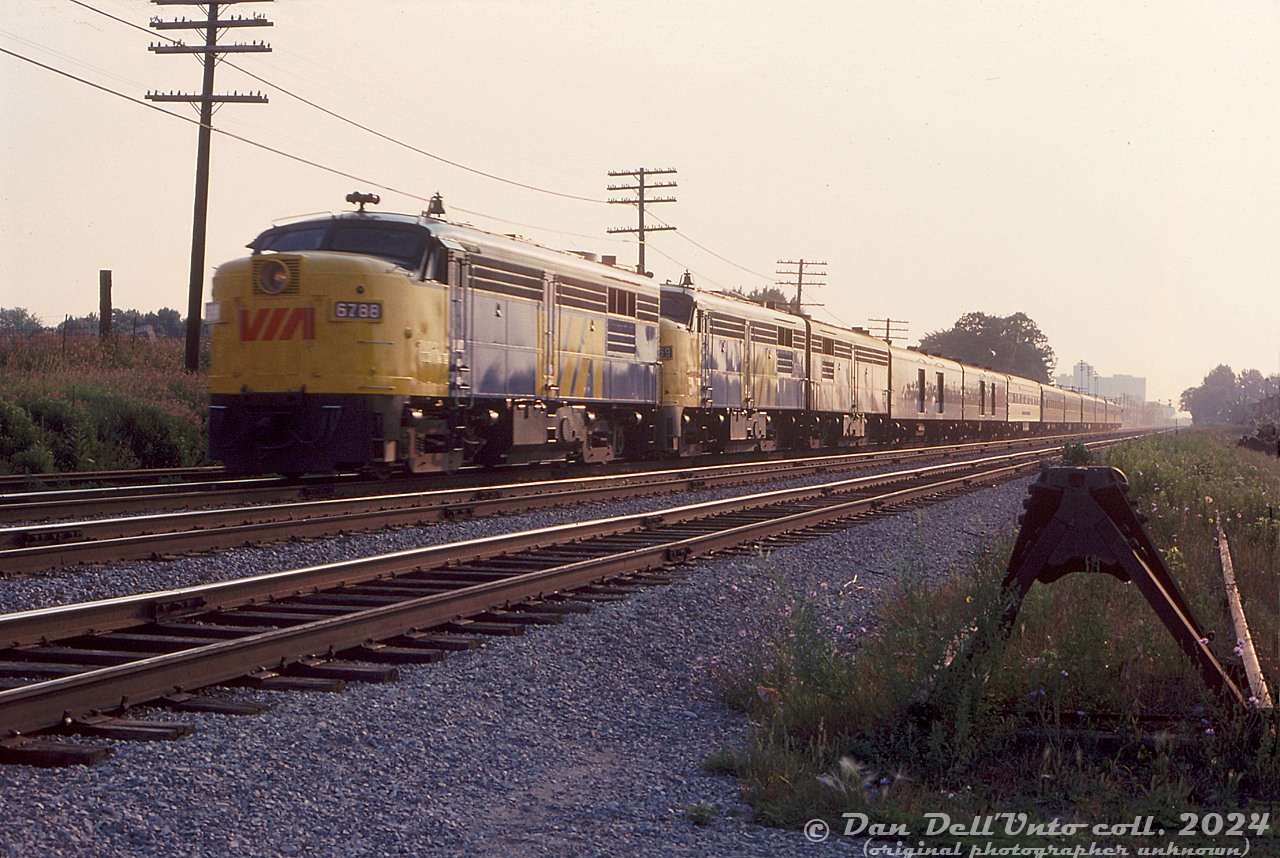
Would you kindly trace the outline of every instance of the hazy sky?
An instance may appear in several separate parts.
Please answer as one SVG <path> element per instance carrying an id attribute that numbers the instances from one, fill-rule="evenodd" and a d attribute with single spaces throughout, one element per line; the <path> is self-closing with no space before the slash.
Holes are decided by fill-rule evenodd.
<path id="1" fill-rule="evenodd" d="M 755 289 L 773 283 L 779 259 L 825 260 L 826 286 L 805 291 L 817 314 L 854 326 L 885 317 L 908 321 L 908 344 L 972 311 L 1028 314 L 1048 336 L 1062 373 L 1083 359 L 1102 373 L 1146 376 L 1149 398 L 1174 400 L 1219 363 L 1273 373 L 1280 368 L 1280 7 L 1275 2 L 880 0 L 279 0 L 226 7 L 223 14 L 266 15 L 276 26 L 230 32 L 223 41 L 266 40 L 274 52 L 229 57 L 275 87 L 220 65 L 217 91 L 264 91 L 270 105 L 224 105 L 214 126 L 355 177 L 345 178 L 215 134 L 208 233 L 208 274 L 276 218 L 345 208 L 344 195 L 357 189 L 381 193 L 383 211 L 418 212 L 440 191 L 453 218 L 561 248 L 590 249 L 635 264 L 635 238 L 606 234 L 606 228 L 635 226 L 634 207 L 606 204 L 609 170 L 674 167 L 677 199 L 649 211 L 680 230 L 651 235 L 647 263 L 659 279 L 676 278 L 688 267 L 702 287 Z M 98 269 L 113 269 L 116 307 L 186 310 L 196 139 L 195 126 L 0 53 L 0 307 L 25 307 L 48 324 L 97 310 Z M 146 50 L 157 39 L 68 0 L 6 0 L 0 10 L 0 46 L 140 100 L 148 90 L 198 92 L 199 61 Z M 203 17 L 201 9 L 130 0 L 85 2 L 145 28 L 150 18 Z M 275 85 L 438 157 L 511 181 L 496 181 L 397 146 L 301 103 Z M 526 190 L 519 183 L 594 202 Z M 161 105 L 192 119 L 187 105 Z"/>

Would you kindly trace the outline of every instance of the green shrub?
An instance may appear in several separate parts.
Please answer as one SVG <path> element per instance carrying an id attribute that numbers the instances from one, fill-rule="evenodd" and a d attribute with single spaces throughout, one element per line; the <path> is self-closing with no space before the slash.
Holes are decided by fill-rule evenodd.
<path id="1" fill-rule="evenodd" d="M 38 432 L 28 412 L 12 402 L 0 401 L 0 458 L 8 459 L 34 447 L 38 439 Z"/>
<path id="2" fill-rule="evenodd" d="M 206 463 L 203 414 L 208 410 L 204 377 L 184 372 L 182 343 L 175 340 L 154 342 L 117 339 L 103 343 L 91 338 L 62 339 L 47 335 L 0 342 L 0 473 L 35 473 L 191 466 Z"/>
<path id="3" fill-rule="evenodd" d="M 1083 466 L 1091 464 L 1093 460 L 1093 456 L 1088 447 L 1084 443 L 1075 442 L 1064 445 L 1062 459 L 1063 464 L 1067 466 Z"/>

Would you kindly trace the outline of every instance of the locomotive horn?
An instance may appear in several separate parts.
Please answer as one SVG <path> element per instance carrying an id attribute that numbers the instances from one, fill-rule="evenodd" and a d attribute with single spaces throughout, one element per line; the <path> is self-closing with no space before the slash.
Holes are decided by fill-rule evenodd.
<path id="1" fill-rule="evenodd" d="M 381 198 L 375 194 L 366 194 L 358 192 L 354 192 L 346 196 L 347 202 L 359 205 L 359 212 L 365 212 L 365 204 L 378 204 Z"/>

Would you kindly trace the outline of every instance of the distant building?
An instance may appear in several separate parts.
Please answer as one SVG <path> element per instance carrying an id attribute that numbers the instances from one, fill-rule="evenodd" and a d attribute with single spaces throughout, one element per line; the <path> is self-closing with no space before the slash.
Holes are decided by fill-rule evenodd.
<path id="1" fill-rule="evenodd" d="M 1080 361 L 1074 366 L 1071 374 L 1055 376 L 1055 384 L 1059 387 L 1085 392 L 1116 401 L 1126 400 L 1139 403 L 1146 401 L 1146 378 L 1122 374 L 1107 377 L 1099 376 L 1093 366 L 1084 361 Z"/>
<path id="2" fill-rule="evenodd" d="M 1145 377 L 1137 377 L 1129 375 L 1118 374 L 1110 377 L 1099 377 L 1098 382 L 1098 395 L 1111 399 L 1117 399 L 1123 397 L 1128 397 L 1137 401 L 1146 401 L 1146 382 Z"/>

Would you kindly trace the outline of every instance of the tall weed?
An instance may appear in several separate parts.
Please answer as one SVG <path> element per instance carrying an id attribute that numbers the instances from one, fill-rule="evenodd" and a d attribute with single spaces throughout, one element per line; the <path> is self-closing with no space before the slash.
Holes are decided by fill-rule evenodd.
<path id="1" fill-rule="evenodd" d="M 717 754 L 714 767 L 738 775 L 765 821 L 793 825 L 818 815 L 837 821 L 841 812 L 860 811 L 887 823 L 927 811 L 986 812 L 993 806 L 1104 821 L 1144 812 L 1175 825 L 1185 808 L 1280 801 L 1280 739 L 1270 713 L 1226 711 L 1203 683 L 1137 588 L 1098 571 L 1071 574 L 1050 585 L 1035 584 L 1024 601 L 1005 647 L 981 681 L 979 694 L 953 695 L 948 719 L 926 717 L 921 704 L 934 701 L 939 667 L 949 663 L 996 609 L 1013 539 L 1009 533 L 944 571 L 929 568 L 911 551 L 877 612 L 876 633 L 851 641 L 832 630 L 844 627 L 839 605 L 809 598 L 812 588 L 796 587 L 762 609 L 772 630 L 757 656 L 731 666 L 722 676 L 722 699 L 748 712 L 752 723 L 743 746 Z M 1275 530 L 1268 510 L 1279 484 L 1274 460 L 1244 455 L 1214 439 L 1185 434 L 1135 443 L 1108 454 L 1105 463 L 1125 470 L 1154 540 L 1197 617 L 1213 633 L 1220 657 L 1230 658 L 1234 632 L 1225 615 L 1212 519 L 1220 514 L 1239 537 L 1243 569 L 1241 584 L 1251 621 L 1258 617 L 1273 652 L 1276 646 Z M 777 580 L 800 580 L 798 573 L 770 559 Z"/>
<path id="2" fill-rule="evenodd" d="M 62 338 L 52 333 L 0 340 L 0 473 L 33 473 L 184 466 L 205 463 L 204 415 L 207 409 L 207 389 L 204 375 L 185 373 L 183 343 L 176 340 Z"/>

